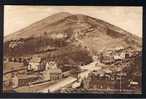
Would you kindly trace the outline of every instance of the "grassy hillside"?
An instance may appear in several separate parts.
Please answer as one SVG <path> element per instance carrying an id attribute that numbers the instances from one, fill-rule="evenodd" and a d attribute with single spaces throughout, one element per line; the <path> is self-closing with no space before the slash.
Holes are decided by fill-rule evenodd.
<path id="1" fill-rule="evenodd" d="M 74 63 L 80 63 L 77 61 L 85 61 L 85 63 L 92 61 L 91 59 L 91 55 L 88 54 L 92 53 L 97 52 L 104 49 L 112 48 L 120 46 L 126 47 L 130 46 L 133 48 L 142 48 L 142 39 L 118 27 L 99 19 L 96 19 L 89 16 L 77 14 L 78 15 L 73 15 L 68 13 L 62 12 L 64 13 L 58 13 L 41 20 L 23 29 L 6 37 L 5 36 L 4 49 L 4 55 L 7 56 L 11 56 L 16 57 L 25 56 L 40 55 L 46 58 L 53 57 L 57 60 L 61 60 L 61 59 L 66 61 L 70 60 Z M 88 51 L 83 48 L 88 48 L 89 50 Z M 86 60 L 87 57 L 87 62 Z"/>

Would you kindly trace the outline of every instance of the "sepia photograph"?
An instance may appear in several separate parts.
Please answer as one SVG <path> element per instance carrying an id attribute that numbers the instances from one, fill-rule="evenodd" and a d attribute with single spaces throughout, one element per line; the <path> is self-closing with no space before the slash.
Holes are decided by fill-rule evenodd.
<path id="1" fill-rule="evenodd" d="M 143 17 L 143 8 L 140 6 L 74 6 L 49 6 L 15 5 L 4 5 L 4 29 L 3 52 L 3 92 L 6 93 L 52 93 L 83 93 L 106 94 L 142 94 L 142 38 L 143 33 L 142 29 Z"/>

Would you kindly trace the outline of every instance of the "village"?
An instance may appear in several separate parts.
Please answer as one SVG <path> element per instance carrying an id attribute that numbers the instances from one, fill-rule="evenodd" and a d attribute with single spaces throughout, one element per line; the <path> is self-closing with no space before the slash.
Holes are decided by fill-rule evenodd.
<path id="1" fill-rule="evenodd" d="M 30 57 L 4 57 L 4 61 L 3 82 L 3 90 L 7 92 L 11 91 L 20 92 L 27 92 L 48 93 L 53 93 L 57 92 L 62 93 L 70 93 L 74 92 L 76 93 L 84 91 L 85 93 L 90 91 L 98 93 L 108 93 L 123 92 L 135 93 L 139 92 L 140 94 L 141 82 L 141 75 L 139 71 L 138 73 L 138 69 L 141 69 L 140 64 L 134 63 L 134 62 L 138 61 L 138 63 L 141 59 L 141 51 L 137 49 L 138 50 L 133 50 L 133 49 L 129 47 L 125 48 L 121 47 L 117 47 L 115 48 L 109 49 L 99 52 L 92 56 L 93 61 L 89 64 L 85 65 L 81 64 L 75 67 L 70 67 L 70 69 L 64 70 L 60 68 L 59 67 L 57 63 L 52 59 L 48 60 L 44 60 L 39 56 L 35 55 Z M 131 71 L 134 70 L 136 71 Z"/>

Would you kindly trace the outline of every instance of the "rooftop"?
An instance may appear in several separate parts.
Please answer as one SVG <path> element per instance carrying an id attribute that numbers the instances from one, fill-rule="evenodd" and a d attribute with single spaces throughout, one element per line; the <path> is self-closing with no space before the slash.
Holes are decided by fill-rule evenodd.
<path id="1" fill-rule="evenodd" d="M 59 68 L 55 69 L 47 70 L 51 73 L 61 73 L 62 72 L 61 69 L 57 69 Z"/>

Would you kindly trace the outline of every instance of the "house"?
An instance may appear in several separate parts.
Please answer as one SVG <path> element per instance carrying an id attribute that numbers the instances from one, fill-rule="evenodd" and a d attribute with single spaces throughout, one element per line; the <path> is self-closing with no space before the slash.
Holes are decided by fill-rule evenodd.
<path id="1" fill-rule="evenodd" d="M 49 61 L 51 62 L 47 62 L 45 68 L 46 70 L 50 69 L 54 69 L 57 68 L 57 65 L 55 61 Z"/>
<path id="2" fill-rule="evenodd" d="M 45 71 L 43 72 L 43 76 L 45 80 L 57 80 L 62 78 L 62 71 L 59 67 L 58 69 L 56 62 L 52 61 L 48 62 L 47 62 L 45 67 Z"/>
<path id="3" fill-rule="evenodd" d="M 50 80 L 57 80 L 62 78 L 61 72 L 62 73 L 61 69 L 57 68 L 55 69 L 51 69 L 49 70 L 50 76 Z"/>
<path id="4" fill-rule="evenodd" d="M 32 71 L 38 71 L 39 70 L 41 66 L 40 67 L 41 62 L 41 58 L 39 57 L 33 57 L 29 62 L 27 69 L 27 70 Z"/>
<path id="5" fill-rule="evenodd" d="M 106 64 L 110 64 L 114 62 L 114 58 L 112 54 L 113 54 L 113 51 L 111 50 L 104 50 L 100 55 L 100 62 Z"/>
<path id="6" fill-rule="evenodd" d="M 104 55 L 101 61 L 101 63 L 107 64 L 111 64 L 115 61 L 114 60 L 113 56 L 109 55 L 106 55 L 105 57 Z"/>
<path id="7" fill-rule="evenodd" d="M 122 52 L 120 53 L 115 53 L 113 57 L 114 57 L 114 60 L 121 60 L 125 59 L 126 55 L 126 53 Z"/>

